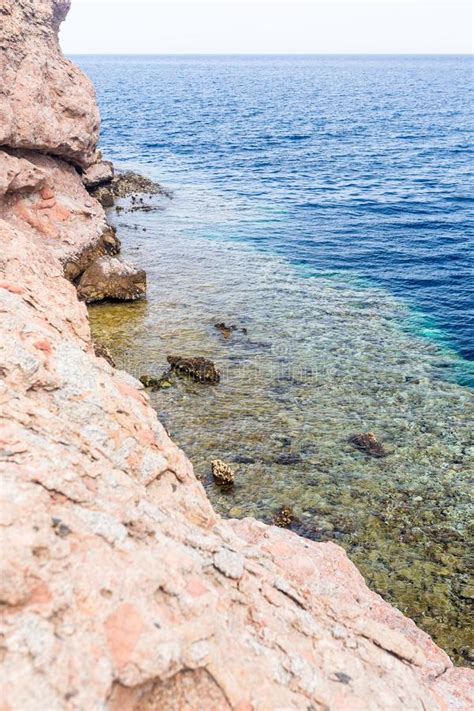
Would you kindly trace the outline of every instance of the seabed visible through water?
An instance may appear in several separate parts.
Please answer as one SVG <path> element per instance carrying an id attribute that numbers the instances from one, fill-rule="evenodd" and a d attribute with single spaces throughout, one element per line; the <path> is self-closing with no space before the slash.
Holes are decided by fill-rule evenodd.
<path id="1" fill-rule="evenodd" d="M 147 269 L 149 286 L 148 301 L 129 304 L 105 304 L 89 308 L 93 336 L 110 347 L 118 366 L 136 375 L 161 375 L 167 368 L 166 355 L 206 356 L 222 370 L 222 382 L 214 387 L 178 379 L 171 388 L 152 393 L 152 402 L 175 442 L 185 450 L 219 514 L 238 518 L 250 515 L 269 522 L 283 504 L 294 510 L 293 530 L 316 541 L 333 540 L 345 548 L 372 588 L 417 622 L 457 662 L 473 661 L 474 645 L 468 616 L 474 595 L 472 572 L 473 528 L 472 490 L 474 459 L 472 391 L 457 382 L 465 380 L 465 363 L 452 351 L 413 332 L 414 315 L 407 305 L 378 288 L 339 277 L 309 276 L 283 259 L 240 243 L 198 235 L 189 236 L 178 198 L 165 211 L 121 212 L 115 219 L 124 248 L 122 256 Z M 348 441 L 352 433 L 373 431 L 388 449 L 388 456 L 377 460 L 355 449 Z M 213 484 L 209 463 L 217 457 L 232 465 L 237 475 L 236 487 L 226 491 Z M 214 326 L 218 321 L 238 327 L 227 340 Z"/>

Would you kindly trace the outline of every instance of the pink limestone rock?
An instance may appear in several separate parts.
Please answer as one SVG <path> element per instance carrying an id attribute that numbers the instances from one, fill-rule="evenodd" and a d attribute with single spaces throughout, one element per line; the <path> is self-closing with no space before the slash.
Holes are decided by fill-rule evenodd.
<path id="1" fill-rule="evenodd" d="M 48 248 L 63 264 L 65 274 L 71 281 L 80 276 L 96 258 L 106 255 L 116 255 L 120 249 L 120 243 L 113 228 L 107 222 L 103 208 L 86 190 L 76 169 L 65 161 L 47 156 L 35 151 L 14 150 L 7 152 L 0 150 L 0 219 L 6 220 L 28 234 L 31 240 Z"/>
<path id="2" fill-rule="evenodd" d="M 114 177 L 114 170 L 112 162 L 108 161 L 100 161 L 90 166 L 82 175 L 82 180 L 84 185 L 88 190 L 92 190 L 102 185 L 110 183 Z"/>
<path id="3" fill-rule="evenodd" d="M 44 187 L 47 176 L 45 171 L 26 160 L 20 157 L 16 157 L 0 149 L 0 197 L 11 194 L 22 192 L 27 193 Z"/>
<path id="4" fill-rule="evenodd" d="M 100 119 L 93 87 L 89 79 L 71 62 L 64 57 L 60 49 L 58 38 L 58 30 L 70 7 L 70 0 L 2 0 L 0 6 L 0 145 L 21 148 L 32 149 L 64 158 L 85 168 L 94 161 L 100 123 Z"/>

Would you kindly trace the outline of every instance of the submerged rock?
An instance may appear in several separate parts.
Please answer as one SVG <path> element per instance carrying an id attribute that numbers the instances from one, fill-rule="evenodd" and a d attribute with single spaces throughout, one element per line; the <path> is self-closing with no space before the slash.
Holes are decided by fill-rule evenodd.
<path id="1" fill-rule="evenodd" d="M 155 391 L 163 389 L 167 389 L 173 386 L 173 384 L 170 379 L 170 373 L 166 372 L 160 378 L 154 377 L 156 376 L 144 375 L 140 376 L 139 380 L 145 388 Z"/>
<path id="2" fill-rule="evenodd" d="M 232 486 L 235 482 L 235 473 L 230 466 L 221 460 L 215 460 L 211 462 L 212 474 L 216 483 L 222 486 Z"/>
<path id="3" fill-rule="evenodd" d="M 105 256 L 96 259 L 90 267 L 83 273 L 78 286 L 78 295 L 80 299 L 90 303 L 108 299 L 123 300 L 136 300 L 146 297 L 146 272 L 116 257 Z"/>
<path id="4" fill-rule="evenodd" d="M 243 464 L 255 464 L 257 460 L 253 457 L 246 455 L 235 455 L 234 460 L 236 463 Z"/>
<path id="5" fill-rule="evenodd" d="M 158 386 L 160 381 L 160 379 L 153 376 L 145 375 L 143 375 L 139 377 L 140 381 L 145 388 L 154 388 Z"/>
<path id="6" fill-rule="evenodd" d="M 229 339 L 233 332 L 237 331 L 237 326 L 234 325 L 228 326 L 223 322 L 215 324 L 215 329 L 219 331 L 224 337 L 225 339 Z"/>
<path id="7" fill-rule="evenodd" d="M 239 327 L 237 325 L 233 324 L 229 326 L 224 322 L 214 324 L 214 328 L 220 332 L 227 341 L 231 337 L 232 333 L 239 331 Z M 240 330 L 242 334 L 247 335 L 248 333 L 247 328 L 241 328 Z"/>
<path id="8" fill-rule="evenodd" d="M 301 463 L 302 459 L 301 455 L 294 453 L 288 453 L 277 456 L 274 460 L 275 464 L 278 464 L 284 466 L 290 466 Z"/>
<path id="9" fill-rule="evenodd" d="M 295 518 L 292 508 L 288 506 L 283 506 L 279 511 L 274 517 L 272 523 L 276 526 L 282 528 L 289 528 L 293 522 Z"/>
<path id="10" fill-rule="evenodd" d="M 349 442 L 358 449 L 365 452 L 371 456 L 381 458 L 387 456 L 387 453 L 383 444 L 378 441 L 375 434 L 371 432 L 367 433 L 358 433 L 351 436 Z"/>
<path id="11" fill-rule="evenodd" d="M 93 189 L 105 184 L 110 183 L 114 177 L 114 169 L 111 161 L 99 161 L 88 168 L 82 175 L 82 182 L 87 189 Z"/>
<path id="12" fill-rule="evenodd" d="M 201 357 L 190 358 L 177 356 L 168 356 L 167 360 L 173 370 L 179 374 L 191 377 L 195 382 L 217 384 L 220 380 L 220 372 L 212 361 Z"/>

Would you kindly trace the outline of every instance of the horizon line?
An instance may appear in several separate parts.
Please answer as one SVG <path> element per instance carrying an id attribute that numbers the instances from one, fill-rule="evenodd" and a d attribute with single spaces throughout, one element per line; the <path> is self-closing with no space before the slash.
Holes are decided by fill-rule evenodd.
<path id="1" fill-rule="evenodd" d="M 417 56 L 434 57 L 441 56 L 464 57 L 474 57 L 474 51 L 468 52 L 356 52 L 231 52 L 227 53 L 223 52 L 175 52 L 171 53 L 159 52 L 87 52 L 67 51 L 63 50 L 64 54 L 78 56 L 122 56 L 133 57 L 154 56 L 169 57 L 182 56 L 195 57 L 197 56 L 208 57 L 216 56 L 221 57 L 253 57 L 257 56 L 276 57 L 286 56 L 299 57 L 342 56 L 350 57 L 359 56 L 377 56 L 381 57 L 394 56 Z"/>

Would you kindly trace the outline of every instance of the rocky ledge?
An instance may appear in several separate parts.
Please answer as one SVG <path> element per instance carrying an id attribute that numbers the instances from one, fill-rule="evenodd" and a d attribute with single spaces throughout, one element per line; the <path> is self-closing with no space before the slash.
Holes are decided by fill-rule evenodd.
<path id="1" fill-rule="evenodd" d="M 141 384 L 103 358 L 101 349 L 92 343 L 85 305 L 79 301 L 73 283 L 95 259 L 119 249 L 99 203 L 84 190 L 80 174 L 95 150 L 97 114 L 92 87 L 59 53 L 56 32 L 70 4 L 61 0 L 3 0 L 0 5 L 2 53 L 0 185 L 0 467 L 1 475 L 0 674 L 2 711 L 166 710 L 254 710 L 415 711 L 468 710 L 474 706 L 469 687 L 473 672 L 454 668 L 446 654 L 409 620 L 368 589 L 363 579 L 339 546 L 309 542 L 285 530 L 252 521 L 223 521 L 215 514 L 186 457 L 167 436 Z"/>
<path id="2" fill-rule="evenodd" d="M 146 275 L 144 271 L 131 265 L 117 257 L 104 256 L 95 260 L 83 273 L 78 284 L 78 297 L 88 303 L 102 301 L 107 299 L 133 301 L 144 298 L 146 294 Z"/>

